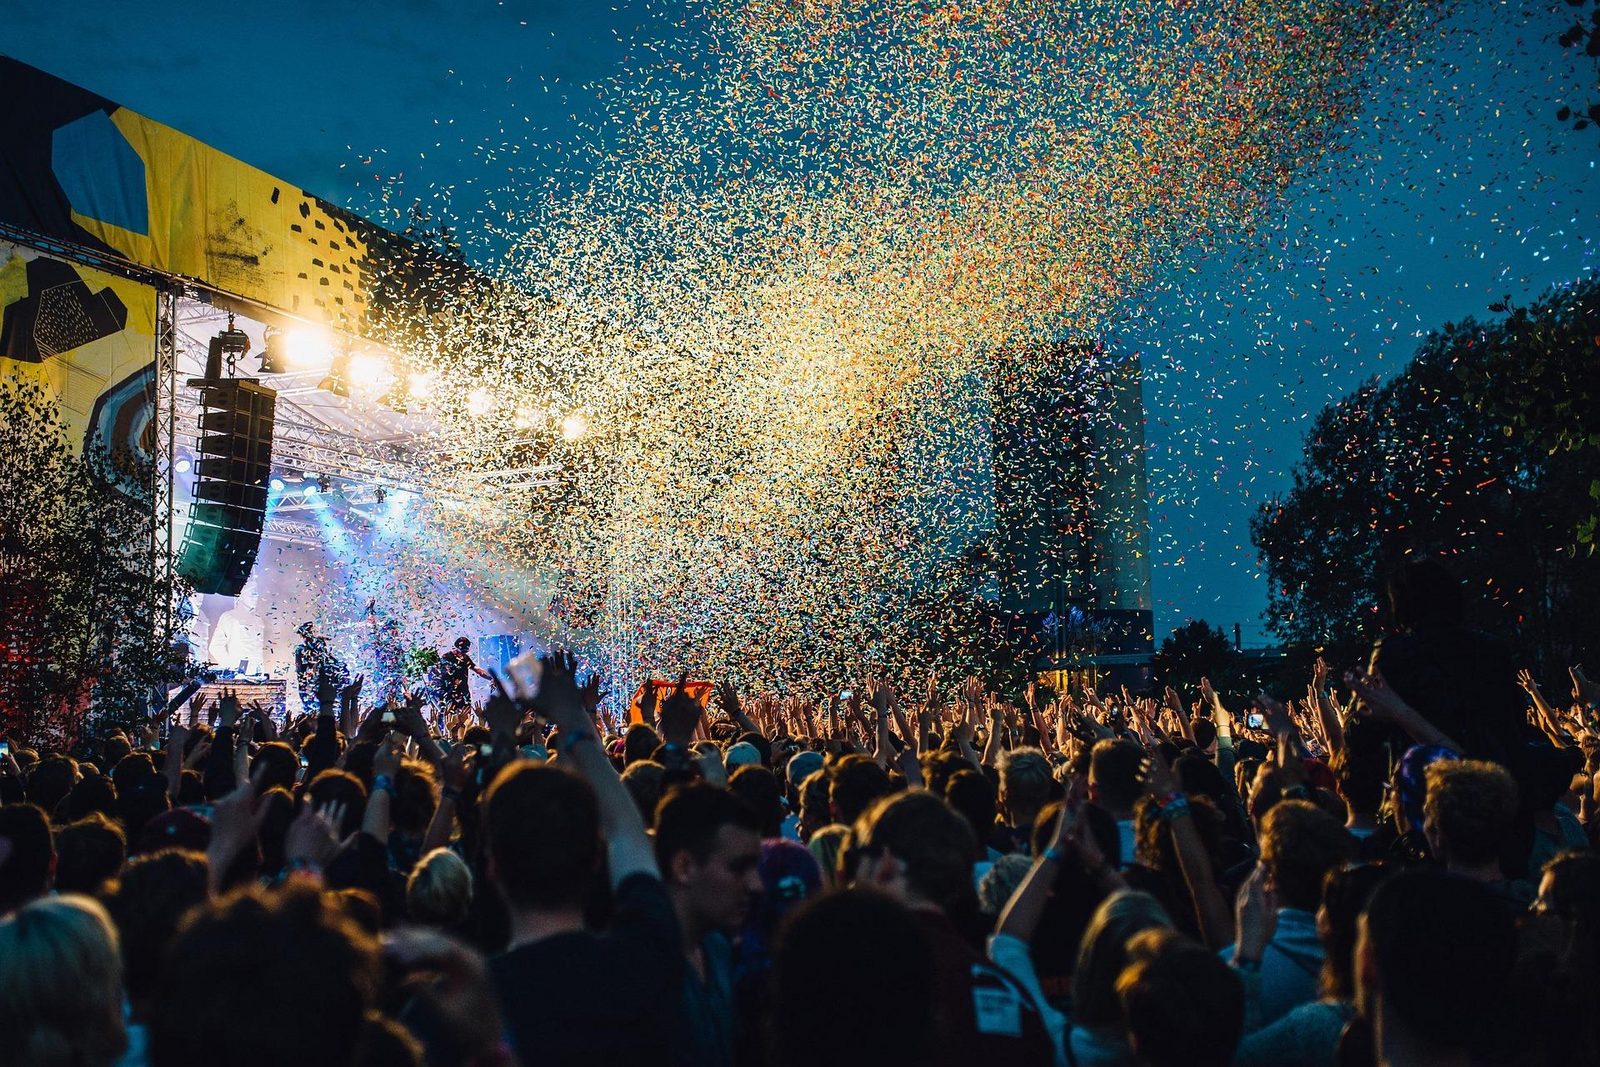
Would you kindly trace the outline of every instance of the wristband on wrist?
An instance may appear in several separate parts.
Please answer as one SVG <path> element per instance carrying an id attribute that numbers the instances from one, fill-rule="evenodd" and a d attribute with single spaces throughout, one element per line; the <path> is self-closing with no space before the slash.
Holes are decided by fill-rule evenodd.
<path id="1" fill-rule="evenodd" d="M 392 797 L 396 791 L 392 780 L 388 775 L 378 774 L 373 777 L 373 792 L 384 791 L 390 793 Z"/>
<path id="2" fill-rule="evenodd" d="M 1169 822 L 1190 813 L 1190 806 L 1187 797 L 1179 795 L 1161 806 L 1160 815 L 1162 819 Z"/>
<path id="3" fill-rule="evenodd" d="M 1056 846 L 1049 846 L 1042 855 L 1042 858 L 1050 862 L 1059 864 L 1063 861 L 1065 854 L 1063 850 Z"/>

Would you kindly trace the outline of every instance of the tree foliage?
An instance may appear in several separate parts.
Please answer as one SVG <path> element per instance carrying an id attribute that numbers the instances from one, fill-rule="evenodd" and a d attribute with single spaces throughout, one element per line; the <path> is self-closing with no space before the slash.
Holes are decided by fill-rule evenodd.
<path id="1" fill-rule="evenodd" d="M 1380 589 L 1387 573 L 1405 559 L 1427 554 L 1441 559 L 1468 585 L 1469 623 L 1506 634 L 1531 658 L 1567 661 L 1600 647 L 1600 619 L 1592 610 L 1600 579 L 1592 552 L 1600 412 L 1595 365 L 1600 351 L 1600 283 L 1591 278 L 1490 323 L 1464 322 L 1430 334 L 1404 372 L 1387 382 L 1372 381 L 1318 414 L 1288 492 L 1264 504 L 1252 521 L 1252 537 L 1269 580 L 1269 620 L 1278 636 L 1348 661 L 1381 629 Z"/>
<path id="2" fill-rule="evenodd" d="M 1189 692 L 1198 688 L 1201 677 L 1208 678 L 1216 689 L 1224 693 L 1232 693 L 1239 686 L 1241 658 L 1223 629 L 1200 620 L 1188 620 L 1164 639 L 1152 659 L 1152 674 L 1157 685 L 1175 687 L 1181 692 Z"/>
<path id="3" fill-rule="evenodd" d="M 108 725 L 133 723 L 147 713 L 150 687 L 175 669 L 169 641 L 152 627 L 160 606 L 178 603 L 185 591 L 175 583 L 156 580 L 152 572 L 152 511 L 148 500 L 126 495 L 126 486 L 149 486 L 149 466 L 128 455 L 111 456 L 96 448 L 81 456 L 73 452 L 53 400 L 42 388 L 24 379 L 0 381 L 0 636 L 0 726 L 8 737 L 61 746 L 75 742 L 89 718 Z"/>

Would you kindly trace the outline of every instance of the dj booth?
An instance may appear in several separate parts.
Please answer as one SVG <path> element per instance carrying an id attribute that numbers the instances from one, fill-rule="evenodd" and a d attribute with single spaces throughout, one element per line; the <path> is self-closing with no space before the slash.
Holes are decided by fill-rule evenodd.
<path id="1" fill-rule="evenodd" d="M 247 708 L 252 703 L 259 703 L 275 721 L 282 723 L 287 720 L 287 681 L 280 679 L 242 680 L 221 680 L 205 684 L 197 693 L 195 699 L 203 699 L 209 712 L 214 713 L 225 692 L 231 692 L 235 694 L 242 708 Z"/>

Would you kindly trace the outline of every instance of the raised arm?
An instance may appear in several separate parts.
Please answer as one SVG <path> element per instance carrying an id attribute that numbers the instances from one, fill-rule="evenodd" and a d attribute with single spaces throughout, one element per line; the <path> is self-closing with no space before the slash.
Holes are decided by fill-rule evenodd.
<path id="1" fill-rule="evenodd" d="M 613 887 L 618 886 L 631 875 L 641 873 L 659 878 L 659 870 L 643 818 L 602 747 L 593 721 L 586 712 L 574 674 L 572 655 L 558 651 L 544 659 L 539 691 L 531 703 L 535 711 L 558 725 L 562 760 L 569 761 L 590 784 L 596 793 L 609 854 L 609 869 Z"/>
<path id="2" fill-rule="evenodd" d="M 1354 672 L 1346 672 L 1345 681 L 1357 694 L 1361 707 L 1370 718 L 1395 723 L 1418 744 L 1443 746 L 1458 752 L 1463 751 L 1460 745 L 1441 731 L 1403 700 L 1390 688 L 1380 672 L 1374 671 L 1363 676 Z"/>

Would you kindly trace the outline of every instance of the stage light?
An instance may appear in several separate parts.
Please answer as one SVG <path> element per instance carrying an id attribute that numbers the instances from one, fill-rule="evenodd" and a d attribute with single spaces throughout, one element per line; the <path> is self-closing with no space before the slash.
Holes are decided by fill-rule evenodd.
<path id="1" fill-rule="evenodd" d="M 308 497 L 317 496 L 319 491 L 317 485 L 306 485 L 304 488 L 304 494 Z"/>
<path id="2" fill-rule="evenodd" d="M 280 335 L 281 347 L 286 366 L 291 369 L 305 369 L 328 362 L 331 346 L 326 338 L 316 331 L 306 328 L 298 328 L 286 331 Z M 268 339 L 269 347 L 274 336 L 270 333 Z"/>
<path id="3" fill-rule="evenodd" d="M 287 350 L 286 337 L 279 331 L 269 328 L 266 332 L 263 351 L 260 357 L 259 374 L 284 374 L 289 368 L 289 356 Z"/>
<path id="4" fill-rule="evenodd" d="M 269 487 L 272 492 L 280 493 L 286 488 L 286 483 L 280 478 L 272 478 L 269 483 Z"/>
<path id="5" fill-rule="evenodd" d="M 354 387 L 363 390 L 379 386 L 388 372 L 386 360 L 382 357 L 371 353 L 360 353 L 351 357 L 348 363 L 348 382 Z"/>
<path id="6" fill-rule="evenodd" d="M 325 494 L 331 491 L 332 483 L 328 475 L 324 474 L 319 474 L 316 479 L 318 488 L 320 492 Z"/>
<path id="7" fill-rule="evenodd" d="M 494 409 L 494 399 L 490 391 L 484 388 L 478 388 L 469 393 L 466 399 L 466 405 L 468 414 L 473 417 L 485 417 Z"/>
<path id="8" fill-rule="evenodd" d="M 561 424 L 561 437 L 568 442 L 573 442 L 584 436 L 589 430 L 586 418 L 581 412 L 573 412 L 565 417 Z"/>
<path id="9" fill-rule="evenodd" d="M 343 397 L 348 397 L 351 372 L 351 357 L 345 353 L 334 358 L 327 374 L 318 385 L 318 389 Z"/>
<path id="10" fill-rule="evenodd" d="M 437 387 L 437 375 L 432 372 L 413 372 L 407 378 L 407 390 L 412 398 L 421 401 L 429 399 L 434 395 Z"/>
<path id="11" fill-rule="evenodd" d="M 513 420 L 515 429 L 527 430 L 535 428 L 541 422 L 541 413 L 535 408 L 528 406 L 522 406 L 517 409 Z"/>
<path id="12" fill-rule="evenodd" d="M 178 473 L 185 474 L 190 471 L 192 466 L 190 460 L 186 459 L 178 459 L 174 465 L 174 470 Z"/>

